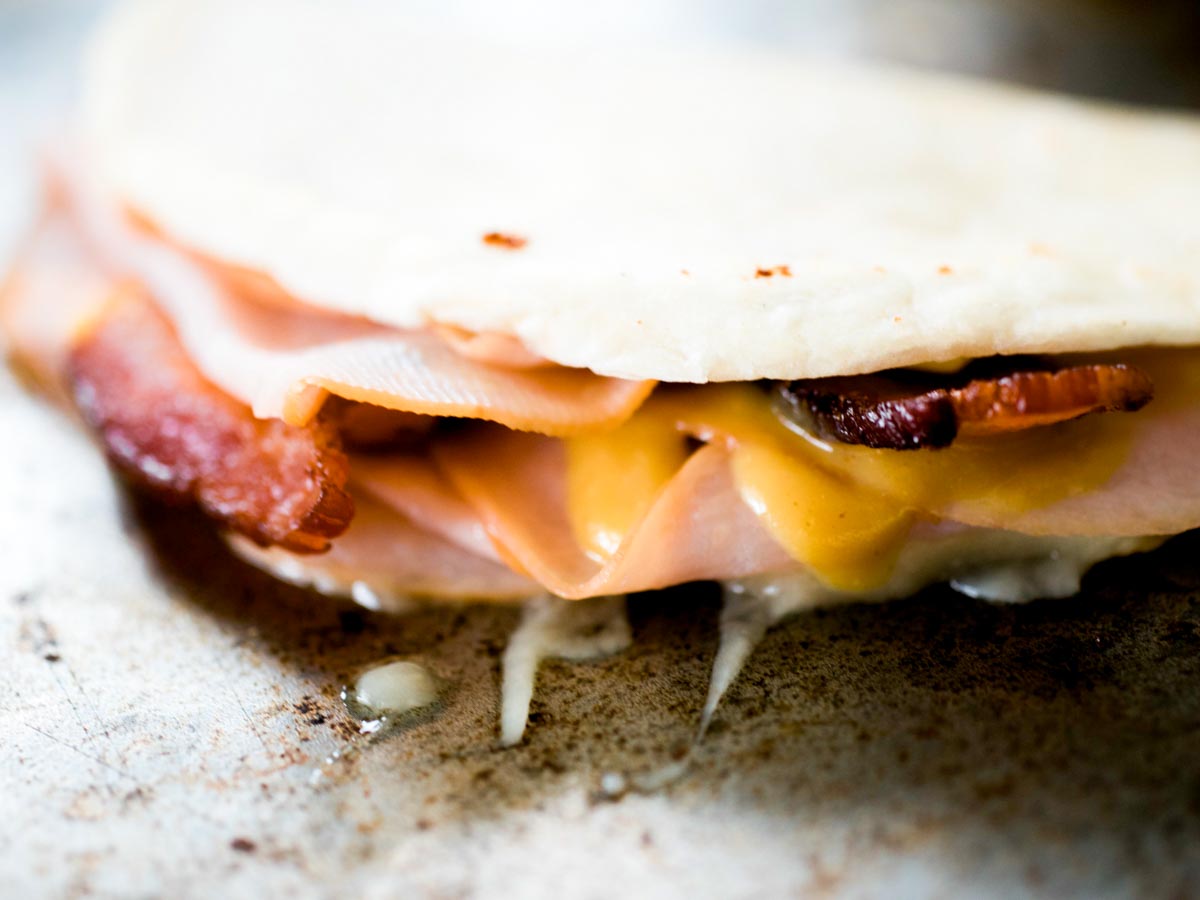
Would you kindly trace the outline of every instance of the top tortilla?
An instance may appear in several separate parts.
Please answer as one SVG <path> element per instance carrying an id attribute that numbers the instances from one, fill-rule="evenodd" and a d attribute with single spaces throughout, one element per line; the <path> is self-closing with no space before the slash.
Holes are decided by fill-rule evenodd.
<path id="1" fill-rule="evenodd" d="M 297 298 L 409 328 L 435 321 L 515 335 L 550 360 L 620 377 L 686 381 L 814 377 L 998 353 L 1098 350 L 1132 345 L 1200 343 L 1200 122 L 897 69 L 849 66 L 746 53 L 516 46 L 416 27 L 391 4 L 145 0 L 123 5 L 100 32 L 88 63 L 82 125 L 92 166 L 104 187 L 190 247 L 270 275 Z M 527 240 L 518 250 L 484 242 L 494 232 Z"/>

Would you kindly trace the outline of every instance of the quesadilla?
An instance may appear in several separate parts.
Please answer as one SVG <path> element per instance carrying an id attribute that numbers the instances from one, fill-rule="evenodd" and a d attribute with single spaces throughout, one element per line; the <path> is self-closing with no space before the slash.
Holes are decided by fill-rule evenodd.
<path id="1" fill-rule="evenodd" d="M 971 596 L 1008 600 L 1075 594 L 1082 573 L 1099 560 L 1149 549 L 1200 522 L 1200 122 L 917 72 L 726 51 L 527 46 L 417 26 L 388 4 L 153 2 L 123 4 L 91 47 L 76 133 L 46 154 L 46 207 L 4 288 L 3 317 L 12 357 L 35 381 L 72 402 L 124 477 L 173 501 L 195 504 L 227 532 L 235 552 L 279 576 L 378 606 L 405 596 L 585 599 L 711 579 L 785 606 L 901 596 L 945 580 Z"/>

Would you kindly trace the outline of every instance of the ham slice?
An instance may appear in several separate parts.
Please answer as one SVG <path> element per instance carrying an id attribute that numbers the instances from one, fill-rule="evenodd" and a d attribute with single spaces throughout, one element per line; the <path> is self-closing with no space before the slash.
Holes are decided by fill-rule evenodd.
<path id="1" fill-rule="evenodd" d="M 633 412 L 653 389 L 653 383 L 601 377 L 584 370 L 552 366 L 530 367 L 509 342 L 447 341 L 431 331 L 402 331 L 346 315 L 323 313 L 299 304 L 259 303 L 228 291 L 223 280 L 188 255 L 135 227 L 66 164 L 55 169 L 75 221 L 97 258 L 115 275 L 141 282 L 172 322 L 190 357 L 212 382 L 252 407 L 259 418 L 278 417 L 291 424 L 303 425 L 316 414 L 328 393 L 392 409 L 428 415 L 490 419 L 511 428 L 561 435 L 617 424 Z M 481 361 L 489 352 L 502 356 L 501 366 Z M 455 345 L 467 348 L 468 356 L 455 351 Z"/>
<path id="2" fill-rule="evenodd" d="M 713 444 L 696 451 L 659 493 L 651 506 L 606 562 L 598 563 L 583 552 L 567 520 L 565 456 L 561 442 L 537 435 L 520 434 L 496 428 L 483 428 L 437 444 L 433 451 L 436 463 L 461 495 L 476 511 L 503 558 L 561 597 L 574 598 L 651 589 L 689 581 L 737 577 L 760 572 L 793 569 L 796 565 L 768 534 L 736 491 L 726 448 Z"/>
<path id="3" fill-rule="evenodd" d="M 234 551 L 249 562 L 286 581 L 312 587 L 329 594 L 350 596 L 367 606 L 385 608 L 403 606 L 409 597 L 420 596 L 471 599 L 516 599 L 543 593 L 536 583 L 511 571 L 508 567 L 475 554 L 445 540 L 367 495 L 355 495 L 356 515 L 348 530 L 335 542 L 330 552 L 317 556 L 297 556 L 277 547 L 263 548 L 235 535 L 229 542 Z"/>
<path id="4" fill-rule="evenodd" d="M 78 324 L 104 305 L 114 293 L 114 283 L 95 267 L 84 254 L 78 237 L 56 205 L 46 210 L 18 253 L 15 264 L 0 286 L 0 325 L 8 340 L 8 353 L 11 361 L 38 389 L 65 405 L 71 401 L 64 377 L 70 336 Z"/>
<path id="5" fill-rule="evenodd" d="M 1009 529 L 1029 534 L 1107 536 L 1174 535 L 1200 526 L 1200 393 L 1198 389 L 1191 404 L 1179 405 L 1153 403 L 1137 414 L 1137 423 L 1131 428 L 1126 460 L 1101 488 L 1078 494 L 1043 507 L 1014 513 L 980 501 L 959 501 L 941 510 L 947 517 L 967 524 Z"/>
<path id="6" fill-rule="evenodd" d="M 499 563 L 501 559 L 478 513 L 457 492 L 425 454 L 406 453 L 383 456 L 355 456 L 352 461 L 354 487 L 358 493 L 368 495 L 445 540 L 479 557 Z"/>
<path id="7" fill-rule="evenodd" d="M 939 518 L 970 525 L 1038 535 L 1113 537 L 1167 536 L 1200 527 L 1200 458 L 1194 449 L 1200 445 L 1200 350 L 1165 349 L 1129 350 L 1109 353 L 1110 360 L 1123 360 L 1148 373 L 1155 386 L 1155 399 L 1135 413 L 1087 418 L 1029 432 L 996 436 L 975 442 L 976 461 L 970 482 L 953 491 L 937 491 L 932 503 L 917 508 Z M 947 450 L 906 453 L 903 460 L 914 467 L 913 483 L 945 480 L 948 455 L 958 452 L 953 446 Z M 903 494 L 908 485 L 896 484 L 894 471 L 878 487 Z"/>
<path id="8" fill-rule="evenodd" d="M 505 368 L 522 369 L 547 367 L 555 364 L 532 353 L 516 338 L 509 335 L 487 332 L 472 332 L 453 325 L 438 324 L 432 329 L 460 355 L 478 361 Z"/>

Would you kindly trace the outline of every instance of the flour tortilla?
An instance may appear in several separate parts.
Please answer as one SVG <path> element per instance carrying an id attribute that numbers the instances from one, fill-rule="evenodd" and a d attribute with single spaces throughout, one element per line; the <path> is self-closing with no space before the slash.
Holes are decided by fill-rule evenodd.
<path id="1" fill-rule="evenodd" d="M 437 322 L 514 335 L 552 361 L 625 378 L 696 382 L 847 374 L 964 356 L 1200 343 L 1200 122 L 899 70 L 855 67 L 737 53 L 521 47 L 417 28 L 390 3 L 145 1 L 119 8 L 91 50 L 82 120 L 91 165 L 108 192 L 146 214 L 179 242 L 272 276 L 297 298 L 404 327 Z M 481 239 L 491 231 L 528 239 L 521 250 L 491 246 Z"/>

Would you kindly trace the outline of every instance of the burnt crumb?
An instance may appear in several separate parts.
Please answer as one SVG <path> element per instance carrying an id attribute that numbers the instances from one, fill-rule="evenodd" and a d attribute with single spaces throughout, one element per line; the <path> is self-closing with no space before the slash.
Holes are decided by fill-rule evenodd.
<path id="1" fill-rule="evenodd" d="M 427 831 L 433 827 L 433 823 L 428 819 L 417 819 L 415 825 L 418 831 Z"/>
<path id="2" fill-rule="evenodd" d="M 306 719 L 307 724 L 312 725 L 317 725 L 324 724 L 327 720 L 327 716 L 321 713 L 319 713 Z"/>
<path id="3" fill-rule="evenodd" d="M 757 268 L 755 274 L 755 278 L 769 278 L 778 275 L 789 278 L 792 274 L 788 265 L 778 265 L 770 268 Z"/>
<path id="4" fill-rule="evenodd" d="M 360 634 L 365 630 L 367 623 L 365 616 L 360 611 L 352 610 L 342 610 L 338 612 L 338 616 L 339 626 L 344 633 L 349 634 Z"/>
<path id="5" fill-rule="evenodd" d="M 22 647 L 50 662 L 57 662 L 61 657 L 56 632 L 48 622 L 41 618 L 35 618 L 21 623 L 19 634 L 19 642 Z"/>
<path id="6" fill-rule="evenodd" d="M 243 853 L 252 853 L 256 851 L 257 847 L 254 841 L 244 837 L 237 837 L 231 840 L 230 845 L 231 849 Z"/>
<path id="7" fill-rule="evenodd" d="M 299 715 L 308 715 L 318 713 L 320 708 L 311 696 L 306 695 L 299 700 L 293 703 L 293 708 Z"/>
<path id="8" fill-rule="evenodd" d="M 513 250 L 517 250 L 523 248 L 528 242 L 526 238 L 514 234 L 498 232 L 489 232 L 484 235 L 482 239 L 486 245 Z"/>
<path id="9" fill-rule="evenodd" d="M 481 652 L 490 658 L 499 658 L 503 654 L 505 646 L 502 641 L 494 639 L 489 639 L 484 641 L 479 645 Z"/>

